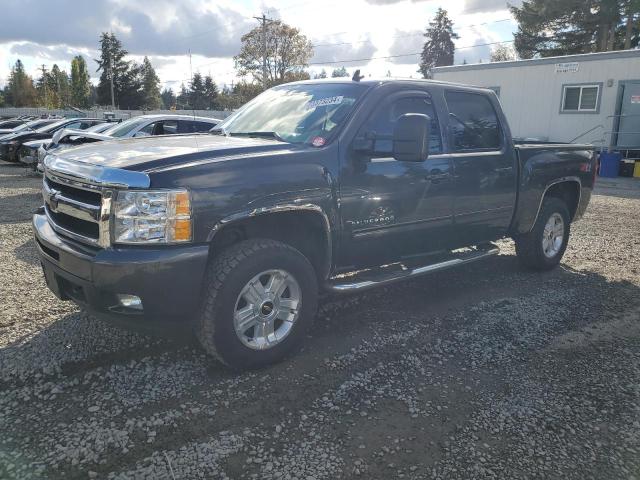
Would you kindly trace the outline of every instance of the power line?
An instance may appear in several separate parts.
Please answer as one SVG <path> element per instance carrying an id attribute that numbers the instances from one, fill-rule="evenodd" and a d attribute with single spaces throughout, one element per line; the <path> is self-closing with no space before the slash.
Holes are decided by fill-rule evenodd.
<path id="1" fill-rule="evenodd" d="M 325 43 L 323 44 L 312 44 L 313 47 L 335 46 L 362 43 L 372 43 L 372 41 L 369 37 L 369 39 L 350 42 Z M 465 25 L 458 27 L 455 29 L 468 28 L 513 20 L 511 17 L 503 19 L 487 22 L 477 24 Z M 391 39 L 400 38 L 412 37 L 417 36 L 423 36 L 425 32 L 416 32 L 412 33 L 390 36 Z M 338 32 L 340 33 L 330 34 L 327 36 L 337 35 L 350 32 Z M 363 32 L 360 34 L 369 34 L 375 32 Z"/>
<path id="2" fill-rule="evenodd" d="M 423 52 L 411 52 L 413 53 L 399 54 L 386 56 L 372 57 L 356 59 L 344 60 L 321 62 L 312 62 L 307 65 L 328 65 L 344 63 L 364 62 L 366 61 L 384 59 L 389 59 L 405 57 L 416 55 L 421 55 Z M 456 47 L 453 51 L 457 50 L 473 48 L 484 46 L 497 45 L 495 44 L 513 43 L 515 40 L 506 40 L 508 41 L 492 42 L 486 43 L 467 46 L 461 47 Z"/>
<path id="3" fill-rule="evenodd" d="M 369 43 L 373 41 L 370 39 L 351 42 L 323 43 L 325 44 L 312 44 L 313 48 L 318 47 L 344 45 L 360 43 Z M 468 28 L 513 20 L 511 18 L 506 18 L 498 20 L 468 25 L 463 25 L 455 28 L 457 29 Z M 392 39 L 397 38 L 401 38 L 417 36 L 423 36 L 425 32 L 414 32 L 416 33 L 411 33 L 396 35 L 388 37 Z M 342 34 L 350 32 L 338 32 L 333 34 L 328 34 L 327 36 L 339 35 Z M 376 32 L 361 32 L 361 34 L 370 34 Z"/>
<path id="4" fill-rule="evenodd" d="M 390 59 L 407 57 L 422 54 L 422 52 L 413 52 L 409 53 L 384 56 L 371 57 L 345 60 L 314 62 L 307 63 L 307 65 L 331 65 L 345 63 L 365 62 L 373 60 Z M 459 47 L 455 47 L 454 51 L 501 44 L 513 43 L 515 40 L 505 40 L 507 41 L 490 42 Z M 234 74 L 235 77 L 240 77 L 236 71 L 229 71 L 222 73 L 218 73 L 218 76 L 221 76 Z M 187 78 L 188 79 L 176 80 L 170 80 L 162 83 L 170 83 L 187 82 L 192 80 Z M 306 66 L 304 65 L 295 65 L 298 66 Z M 204 66 L 205 65 L 201 65 L 197 67 Z"/>
<path id="5" fill-rule="evenodd" d="M 335 64 L 361 62 L 373 60 L 399 58 L 422 54 L 422 52 L 412 52 L 412 53 L 344 60 L 340 60 L 324 62 L 312 62 L 307 65 L 330 65 Z M 260 17 L 251 17 L 261 22 L 263 45 L 263 84 L 266 84 L 266 45 L 264 44 L 266 40 L 266 22 L 274 20 L 267 19 L 265 13 Z M 361 43 L 372 43 L 371 39 L 349 42 L 339 42 L 319 44 L 312 44 L 313 48 L 320 47 L 346 45 L 351 45 Z M 512 20 L 512 17 L 474 24 L 458 26 L 456 29 L 467 28 L 503 22 Z M 455 50 L 466 49 L 506 43 L 513 43 L 513 40 L 498 42 L 492 42 L 461 47 L 456 47 Z M 424 35 L 422 32 L 411 33 L 391 36 L 392 39 Z M 313 2 L 302 2 L 291 5 L 278 9 L 283 10 L 307 4 Z M 233 74 L 235 77 L 239 77 L 236 71 L 229 71 L 216 74 L 219 76 L 229 75 Z M 217 61 L 200 64 L 196 66 L 196 70 L 217 63 Z M 192 78 L 180 80 L 170 80 L 162 83 L 170 83 L 187 82 L 192 80 Z M 209 33 L 210 32 L 203 32 L 187 37 L 183 37 L 186 39 L 191 38 Z M 333 32 L 324 37 L 344 34 L 349 32 Z M 362 32 L 362 34 L 370 34 L 375 32 Z M 189 49 L 190 65 L 191 63 L 191 54 Z M 274 10 L 274 8 L 269 8 L 265 11 Z M 241 17 L 247 19 L 250 17 Z"/>

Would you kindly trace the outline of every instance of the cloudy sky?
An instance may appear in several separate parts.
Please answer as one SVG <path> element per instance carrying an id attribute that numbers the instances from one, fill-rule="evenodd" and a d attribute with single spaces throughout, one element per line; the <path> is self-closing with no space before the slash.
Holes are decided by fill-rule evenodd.
<path id="1" fill-rule="evenodd" d="M 439 7 L 447 9 L 460 38 L 456 42 L 456 63 L 486 61 L 489 57 L 492 43 L 512 41 L 516 25 L 507 9 L 507 0 L 160 0 L 0 0 L 1 21 L 0 34 L 0 86 L 5 84 L 11 67 L 19 57 L 23 61 L 29 73 L 36 77 L 41 63 L 50 67 L 55 63 L 69 72 L 71 57 L 82 53 L 94 71 L 99 32 L 111 30 L 120 38 L 132 59 L 139 60 L 145 55 L 149 56 L 161 79 L 163 86 L 177 88 L 189 79 L 189 50 L 193 72 L 212 75 L 219 84 L 236 81 L 232 58 L 239 50 L 240 36 L 259 24 L 253 17 L 264 13 L 271 18 L 278 18 L 300 29 L 315 45 L 310 70 L 315 73 L 344 65 L 350 72 L 359 67 L 365 75 L 384 76 L 389 72 L 394 76 L 417 76 L 417 64 L 424 39 L 421 34 Z"/>

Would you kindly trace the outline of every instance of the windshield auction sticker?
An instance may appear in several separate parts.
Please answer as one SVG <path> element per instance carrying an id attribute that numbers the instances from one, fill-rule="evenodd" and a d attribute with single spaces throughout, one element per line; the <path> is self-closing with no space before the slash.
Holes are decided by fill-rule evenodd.
<path id="1" fill-rule="evenodd" d="M 323 98 L 314 100 L 308 102 L 306 106 L 307 109 L 313 109 L 319 107 L 331 105 L 337 105 L 342 103 L 344 97 L 341 94 L 340 96 L 336 96 Z"/>

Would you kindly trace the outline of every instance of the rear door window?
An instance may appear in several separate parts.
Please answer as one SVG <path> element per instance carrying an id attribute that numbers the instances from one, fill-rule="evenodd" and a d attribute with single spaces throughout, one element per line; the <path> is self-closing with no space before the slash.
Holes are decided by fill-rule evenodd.
<path id="1" fill-rule="evenodd" d="M 449 91 L 445 93 L 447 103 L 449 111 L 449 122 L 452 138 L 453 151 L 486 150 L 497 150 L 501 148 L 502 138 L 500 126 L 496 113 L 489 99 L 484 95 L 474 93 Z"/>
<path id="2" fill-rule="evenodd" d="M 154 130 L 154 135 L 170 135 L 178 133 L 178 122 L 175 120 L 166 120 L 162 122 L 160 127 L 159 125 L 155 132 Z"/>
<path id="3" fill-rule="evenodd" d="M 206 132 L 213 128 L 215 124 L 199 121 L 187 120 L 183 120 L 178 122 L 178 133 L 191 133 Z"/>

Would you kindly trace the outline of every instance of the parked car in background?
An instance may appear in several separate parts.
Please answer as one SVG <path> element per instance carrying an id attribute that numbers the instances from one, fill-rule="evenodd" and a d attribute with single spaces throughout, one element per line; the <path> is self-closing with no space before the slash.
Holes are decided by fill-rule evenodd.
<path id="1" fill-rule="evenodd" d="M 110 123 L 107 129 L 98 128 L 81 131 L 66 129 L 57 132 L 48 144 L 41 145 L 38 150 L 38 161 L 40 166 L 45 156 L 49 153 L 59 152 L 69 147 L 108 140 L 162 135 L 198 133 L 208 132 L 223 120 L 213 118 L 184 115 L 145 115 L 126 120 L 116 124 Z"/>
<path id="2" fill-rule="evenodd" d="M 10 132 L 15 128 L 29 121 L 29 119 L 10 119 L 6 120 L 0 121 L 0 135 L 6 134 Z"/>
<path id="3" fill-rule="evenodd" d="M 15 132 L 0 139 L 0 160 L 14 162 L 18 162 L 18 153 L 24 142 L 35 140 L 46 140 L 51 138 L 54 133 L 63 128 L 73 128 L 82 130 L 98 123 L 104 123 L 106 120 L 94 118 L 78 118 L 76 119 L 68 119 L 58 120 L 41 128 L 35 129 L 31 128 L 25 129 Z"/>
<path id="4" fill-rule="evenodd" d="M 222 121 L 219 119 L 186 115 L 146 115 L 126 120 L 119 124 L 104 132 L 104 134 L 111 137 L 120 138 L 143 137 L 160 135 L 183 134 L 205 132 L 210 130 Z"/>
<path id="5" fill-rule="evenodd" d="M 96 143 L 45 156 L 44 205 L 33 217 L 36 244 L 48 287 L 62 300 L 72 300 L 100 316 L 139 328 L 160 329 L 160 325 L 195 331 L 204 350 L 236 368 L 254 367 L 277 361 L 304 339 L 315 315 L 319 294 L 354 292 L 473 262 L 499 253 L 494 241 L 511 236 L 523 266 L 546 271 L 558 265 L 567 247 L 572 223 L 583 215 L 589 202 L 595 178 L 595 153 L 590 145 L 556 144 L 515 144 L 495 93 L 487 89 L 422 80 L 369 80 L 364 81 L 326 80 L 286 84 L 267 90 L 221 123 L 210 135 L 183 135 Z"/>
<path id="6" fill-rule="evenodd" d="M 18 132 L 30 130 L 36 130 L 50 124 L 60 121 L 60 119 L 38 119 L 25 122 L 18 125 L 12 129 L 0 133 L 0 141 L 2 141 L 7 135 L 11 135 Z"/>
<path id="7" fill-rule="evenodd" d="M 31 165 L 35 169 L 42 160 L 46 154 L 48 149 L 54 144 L 66 147 L 74 145 L 74 140 L 79 135 L 87 135 L 93 133 L 100 133 L 114 126 L 114 122 L 106 122 L 94 125 L 84 130 L 66 128 L 59 130 L 49 139 L 32 140 L 24 143 L 19 151 L 19 161 L 27 165 Z M 65 143 L 60 144 L 61 140 Z"/>
<path id="8" fill-rule="evenodd" d="M 197 133 L 208 131 L 222 121 L 221 120 L 207 117 L 199 117 L 187 115 L 145 115 L 129 119 L 115 125 L 99 134 L 93 131 L 90 135 L 77 135 L 73 142 L 75 144 L 86 143 L 117 138 L 143 137 L 161 135 Z M 57 148 L 55 140 L 50 148 Z"/>
<path id="9" fill-rule="evenodd" d="M 91 127 L 85 130 L 79 130 L 66 128 L 58 131 L 53 136 L 50 142 L 42 145 L 38 151 L 39 163 L 48 151 L 59 151 L 70 147 L 92 142 L 105 140 L 112 138 L 104 134 L 107 130 L 113 129 L 115 125 L 119 125 L 119 122 L 108 121 L 108 122 Z"/>

